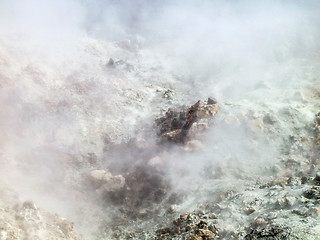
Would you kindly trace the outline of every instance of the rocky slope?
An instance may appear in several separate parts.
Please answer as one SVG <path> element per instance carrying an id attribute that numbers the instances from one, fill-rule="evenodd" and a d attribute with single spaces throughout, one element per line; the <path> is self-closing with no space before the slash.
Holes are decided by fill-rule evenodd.
<path id="1" fill-rule="evenodd" d="M 83 34 L 67 41 L 32 39 L 22 34 L 0 31 L 0 162 L 0 239 L 140 239 L 319 239 L 320 189 L 319 143 L 320 135 L 319 107 L 320 59 L 313 27 L 318 15 L 306 19 L 301 15 L 279 16 L 270 24 L 263 21 L 246 28 L 252 19 L 246 17 L 244 23 L 232 20 L 231 28 L 221 17 L 217 33 L 209 27 L 199 27 L 195 33 L 198 39 L 188 32 L 152 40 L 133 34 L 124 34 L 114 40 Z M 295 22 L 296 18 L 303 19 L 306 39 L 295 38 L 295 34 L 301 35 L 301 26 Z M 241 27 L 240 42 L 230 38 L 237 27 Z M 195 14 L 195 22 L 200 26 L 207 26 L 201 17 Z M 259 35 L 261 26 L 269 37 L 264 39 Z M 207 34 L 209 40 L 203 39 L 202 30 Z M 161 32 L 161 20 L 155 26 Z M 217 49 L 209 43 L 214 38 Z M 181 21 L 170 17 L 173 23 Z M 278 33 L 278 24 L 284 32 Z"/>

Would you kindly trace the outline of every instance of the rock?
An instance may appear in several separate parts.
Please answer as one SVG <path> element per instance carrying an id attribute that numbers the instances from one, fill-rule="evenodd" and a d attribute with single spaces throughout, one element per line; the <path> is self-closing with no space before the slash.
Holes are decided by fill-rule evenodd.
<path id="1" fill-rule="evenodd" d="M 107 172 L 104 170 L 95 170 L 91 171 L 88 175 L 89 175 L 89 181 L 92 186 L 96 188 L 98 188 L 103 184 L 105 176 L 106 176 Z"/>
<path id="2" fill-rule="evenodd" d="M 163 97 L 164 98 L 168 100 L 172 100 L 173 99 L 173 95 L 174 95 L 173 91 L 169 89 L 168 89 L 164 92 Z"/>
<path id="3" fill-rule="evenodd" d="M 320 186 L 320 172 L 317 172 L 315 178 L 314 176 L 313 182 L 315 185 Z"/>
<path id="4" fill-rule="evenodd" d="M 157 230 L 156 233 L 156 234 L 160 235 L 169 234 L 171 233 L 171 229 L 167 227 L 166 228 L 162 228 Z"/>
<path id="5" fill-rule="evenodd" d="M 108 192 L 117 191 L 123 188 L 125 184 L 125 179 L 122 175 L 118 175 L 116 176 L 112 176 L 104 179 L 105 184 L 99 189 L 99 191 L 103 190 Z"/>
<path id="6" fill-rule="evenodd" d="M 177 209 L 177 205 L 173 204 L 174 205 L 170 205 L 169 209 L 166 211 L 169 213 L 174 213 Z"/>
<path id="7" fill-rule="evenodd" d="M 209 230 L 205 229 L 196 229 L 195 232 L 196 235 L 202 238 L 198 238 L 200 239 L 209 239 L 207 240 L 212 239 L 215 237 L 215 234 Z"/>
<path id="8" fill-rule="evenodd" d="M 286 205 L 290 208 L 292 208 L 296 202 L 296 198 L 294 197 L 286 197 L 285 199 L 287 204 Z"/>
<path id="9" fill-rule="evenodd" d="M 185 147 L 183 149 L 186 151 L 190 152 L 199 151 L 204 149 L 204 146 L 201 141 L 197 140 L 191 140 L 187 142 Z"/>
<path id="10" fill-rule="evenodd" d="M 278 209 L 282 209 L 286 207 L 287 206 L 287 202 L 285 198 L 281 198 L 277 200 L 275 204 L 276 208 Z"/>
<path id="11" fill-rule="evenodd" d="M 212 105 L 213 104 L 217 104 L 217 100 L 213 98 L 211 98 L 209 97 L 207 101 L 207 104 Z"/>
<path id="12" fill-rule="evenodd" d="M 208 123 L 207 121 L 199 120 L 200 121 L 196 122 L 191 126 L 190 131 L 191 133 L 196 134 L 199 132 L 202 132 L 208 129 L 209 127 Z"/>
<path id="13" fill-rule="evenodd" d="M 313 207 L 309 209 L 308 214 L 311 216 L 316 218 L 320 216 L 320 208 L 318 207 Z"/>
<path id="14" fill-rule="evenodd" d="M 155 167 L 162 164 L 163 163 L 163 159 L 161 157 L 157 156 L 155 157 L 154 157 L 148 161 L 148 165 L 152 167 Z"/>
<path id="15" fill-rule="evenodd" d="M 183 142 L 183 137 L 181 137 L 187 134 L 182 134 L 182 130 L 180 129 L 179 129 L 165 133 L 161 136 L 161 141 L 164 142 L 172 142 L 179 143 Z"/>
<path id="16" fill-rule="evenodd" d="M 263 118 L 263 123 L 266 124 L 272 125 L 278 121 L 274 118 L 274 117 L 269 114 L 266 114 Z"/>
<path id="17" fill-rule="evenodd" d="M 301 178 L 299 177 L 292 177 L 294 176 L 290 177 L 289 176 L 288 183 L 290 186 L 297 186 L 302 184 Z"/>
<path id="18" fill-rule="evenodd" d="M 23 207 L 26 209 L 30 209 L 37 210 L 37 209 L 36 205 L 32 202 L 31 201 L 27 201 L 23 203 Z"/>
<path id="19" fill-rule="evenodd" d="M 197 127 L 196 132 L 200 132 L 201 128 L 206 129 L 208 125 L 207 121 L 213 117 L 217 113 L 218 109 L 217 104 L 209 104 L 206 102 L 199 101 L 187 109 L 181 106 L 181 110 L 177 110 L 169 109 L 163 117 L 156 119 L 156 124 L 159 129 L 159 135 L 162 143 L 165 142 L 172 142 L 185 144 L 189 138 L 189 131 L 194 124 L 198 123 Z"/>
<path id="20" fill-rule="evenodd" d="M 306 217 L 308 214 L 309 209 L 305 207 L 299 207 L 301 208 L 292 210 L 292 213 L 295 214 L 300 215 L 298 216 Z"/>
<path id="21" fill-rule="evenodd" d="M 247 215 L 249 215 L 253 213 L 254 211 L 255 213 L 255 209 L 251 206 L 247 208 L 245 212 L 246 212 Z"/>
<path id="22" fill-rule="evenodd" d="M 93 181 L 101 181 L 104 177 L 106 173 L 106 171 L 104 170 L 94 170 L 90 172 L 89 175 Z"/>
<path id="23" fill-rule="evenodd" d="M 281 225 L 277 225 L 271 224 L 261 228 L 250 228 L 246 236 L 245 237 L 246 240 L 259 240 L 284 239 L 288 239 L 291 233 L 291 229 L 288 227 Z"/>
<path id="24" fill-rule="evenodd" d="M 312 188 L 311 189 L 304 192 L 303 196 L 308 199 L 320 199 L 320 186 L 312 186 Z"/>
<path id="25" fill-rule="evenodd" d="M 262 226 L 266 224 L 267 223 L 265 219 L 261 217 L 257 217 L 259 218 L 256 218 L 254 224 L 257 226 Z"/>
<path id="26" fill-rule="evenodd" d="M 107 64 L 107 66 L 114 66 L 114 60 L 111 58 L 110 58 Z"/>

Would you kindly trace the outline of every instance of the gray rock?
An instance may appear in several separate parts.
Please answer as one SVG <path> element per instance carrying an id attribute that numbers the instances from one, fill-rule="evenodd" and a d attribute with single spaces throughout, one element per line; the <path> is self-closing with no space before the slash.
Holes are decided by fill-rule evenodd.
<path id="1" fill-rule="evenodd" d="M 276 208 L 278 209 L 282 209 L 286 207 L 287 205 L 287 200 L 285 198 L 281 198 L 277 200 L 275 204 Z"/>
<path id="2" fill-rule="evenodd" d="M 286 197 L 285 199 L 288 207 L 291 208 L 293 207 L 296 202 L 296 198 L 294 197 Z"/>

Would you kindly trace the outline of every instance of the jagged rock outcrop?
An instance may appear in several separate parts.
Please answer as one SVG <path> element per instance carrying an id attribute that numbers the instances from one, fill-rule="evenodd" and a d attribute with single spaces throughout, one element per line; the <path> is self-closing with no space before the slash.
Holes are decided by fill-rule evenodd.
<path id="1" fill-rule="evenodd" d="M 163 117 L 156 119 L 156 124 L 159 129 L 158 135 L 160 136 L 161 142 L 171 142 L 183 144 L 187 142 L 190 137 L 189 132 L 191 128 L 194 124 L 199 123 L 203 126 L 208 126 L 209 122 L 212 118 L 217 112 L 219 108 L 215 99 L 209 98 L 206 102 L 201 102 L 200 100 L 188 108 L 184 107 L 180 110 L 169 109 Z"/>

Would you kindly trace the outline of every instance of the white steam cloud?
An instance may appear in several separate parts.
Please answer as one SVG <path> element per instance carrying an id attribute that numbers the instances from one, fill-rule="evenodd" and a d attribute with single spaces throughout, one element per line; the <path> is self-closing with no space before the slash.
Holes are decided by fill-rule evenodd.
<path id="1" fill-rule="evenodd" d="M 175 176 L 175 170 L 189 166 L 187 170 L 202 169 L 207 162 L 218 162 L 225 157 L 225 152 L 230 151 L 230 159 L 235 159 L 238 164 L 254 163 L 258 159 L 271 162 L 275 144 L 268 144 L 260 132 L 252 137 L 248 130 L 251 126 L 242 125 L 241 111 L 235 112 L 233 117 L 226 114 L 230 102 L 235 104 L 232 110 L 236 109 L 237 101 L 251 100 L 256 104 L 268 101 L 275 101 L 290 90 L 299 89 L 306 83 L 298 79 L 311 79 L 309 62 L 319 58 L 320 1 L 255 1 L 251 0 L 237 1 L 168 1 L 81 0 L 57 1 L 24 0 L 18 1 L 0 0 L 0 128 L 2 135 L 0 139 L 0 161 L 2 166 L 0 172 L 3 185 L 18 189 L 25 198 L 34 198 L 62 214 L 68 212 L 69 204 L 64 202 L 63 197 L 69 189 L 64 185 L 75 187 L 82 170 L 89 168 L 81 159 L 87 154 L 93 152 L 99 159 L 103 159 L 103 135 L 108 134 L 118 141 L 135 136 L 141 120 L 151 122 L 160 109 L 170 105 L 191 104 L 200 99 L 204 100 L 210 96 L 216 97 L 222 106 L 222 117 L 217 120 L 216 128 L 208 133 L 206 151 L 201 154 L 193 154 L 176 162 L 174 153 L 168 157 L 173 179 L 181 188 L 190 177 Z M 156 86 L 161 90 L 171 87 L 177 98 L 170 103 L 157 99 Z M 110 57 L 123 62 L 119 71 L 105 67 Z M 253 140 L 259 147 L 248 162 L 250 152 L 244 149 Z M 231 132 L 226 131 L 228 118 L 237 123 Z M 78 168 L 79 172 L 73 176 L 68 172 Z M 80 165 L 73 168 L 68 166 L 75 162 Z"/>

